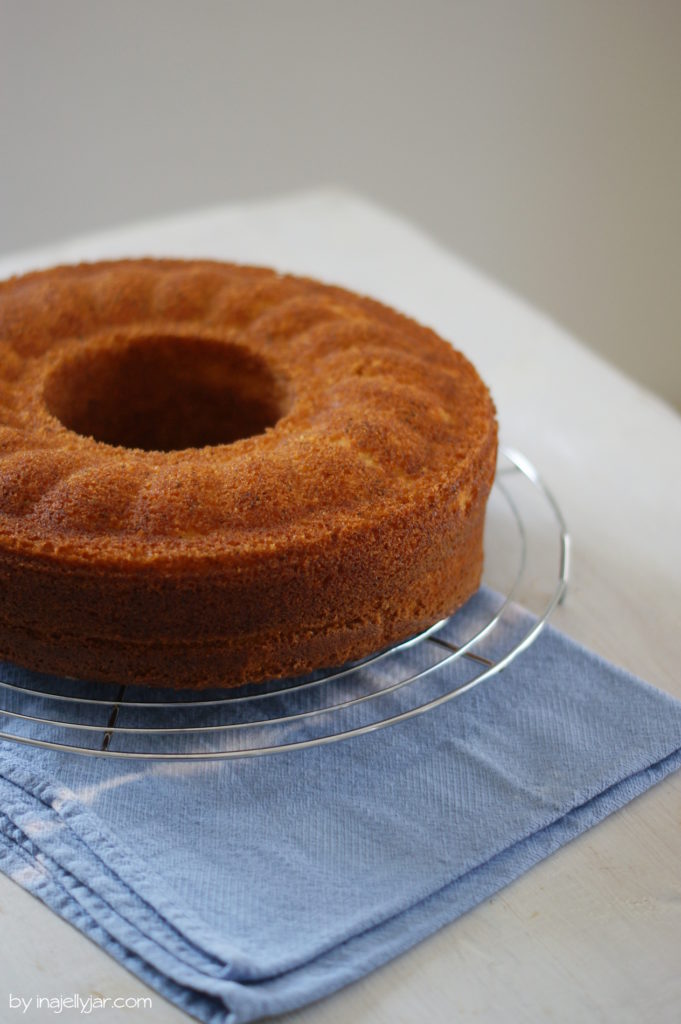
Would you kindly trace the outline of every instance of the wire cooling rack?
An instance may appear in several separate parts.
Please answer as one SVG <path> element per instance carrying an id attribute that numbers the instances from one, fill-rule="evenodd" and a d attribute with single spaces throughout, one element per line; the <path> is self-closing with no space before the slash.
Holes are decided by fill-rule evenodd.
<path id="1" fill-rule="evenodd" d="M 448 702 L 497 674 L 532 643 L 565 593 L 569 571 L 569 537 L 560 508 L 532 464 L 519 452 L 506 448 L 501 451 L 487 513 L 485 593 L 475 597 L 456 615 L 437 623 L 416 636 L 354 664 L 296 679 L 226 691 L 167 691 L 60 679 L 19 669 L 7 664 L 0 666 L 0 739 L 73 753 L 122 758 L 157 760 L 235 758 L 301 749 L 356 736 L 401 722 Z M 532 618 L 518 611 L 517 601 L 533 612 Z"/>

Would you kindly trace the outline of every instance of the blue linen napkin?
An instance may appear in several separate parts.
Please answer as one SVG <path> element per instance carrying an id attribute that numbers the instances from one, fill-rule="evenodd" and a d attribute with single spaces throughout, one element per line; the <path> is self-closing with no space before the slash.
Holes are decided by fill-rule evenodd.
<path id="1" fill-rule="evenodd" d="M 681 703 L 592 654 L 548 627 L 533 645 L 500 674 L 435 710 L 387 729 L 324 746 L 244 760 L 189 763 L 123 762 L 0 744 L 0 868 L 168 998 L 205 1022 L 241 1022 L 293 1009 L 333 992 L 402 952 L 492 894 L 545 857 L 681 765 Z M 494 595 L 483 589 L 471 605 L 486 614 L 494 607 Z M 526 632 L 531 617 L 514 608 L 512 628 Z M 442 635 L 456 641 L 457 617 Z M 16 682 L 31 675 L 5 666 Z M 403 654 L 418 667 L 419 647 Z M 495 635 L 486 654 L 494 658 Z"/>

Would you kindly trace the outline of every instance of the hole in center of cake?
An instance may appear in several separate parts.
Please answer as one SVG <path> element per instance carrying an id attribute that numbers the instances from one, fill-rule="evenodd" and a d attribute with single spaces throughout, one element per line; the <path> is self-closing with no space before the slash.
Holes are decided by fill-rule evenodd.
<path id="1" fill-rule="evenodd" d="M 154 336 L 84 347 L 64 360 L 47 381 L 44 394 L 49 411 L 68 429 L 108 444 L 152 451 L 169 451 L 226 444 L 260 433 L 275 425 L 284 413 L 284 387 L 257 353 L 238 345 L 200 338 Z"/>

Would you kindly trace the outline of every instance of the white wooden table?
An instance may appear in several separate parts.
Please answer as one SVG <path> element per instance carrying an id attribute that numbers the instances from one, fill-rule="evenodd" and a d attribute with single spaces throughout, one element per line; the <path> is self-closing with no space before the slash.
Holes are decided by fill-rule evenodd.
<path id="1" fill-rule="evenodd" d="M 530 456 L 560 501 L 575 543 L 571 590 L 553 623 L 603 655 L 681 698 L 681 420 L 672 410 L 591 353 L 548 320 L 395 217 L 349 194 L 326 190 L 258 204 L 230 206 L 141 225 L 0 261 L 0 277 L 39 265 L 114 255 L 165 254 L 226 258 L 302 272 L 373 295 L 432 325 L 471 357 L 491 387 L 497 403 L 503 440 Z M 391 1024 L 541 1021 L 675 1022 L 681 1021 L 681 773 L 676 774 L 540 864 L 492 899 L 362 981 L 320 1003 L 281 1019 L 287 1023 L 337 1024 L 351 1020 Z M 152 1009 L 100 1011 L 99 1020 L 173 1024 L 191 1019 L 137 980 L 81 934 L 11 882 L 0 875 L 0 1020 L 45 1021 L 50 1011 L 10 1012 L 7 994 L 150 996 Z M 65 1011 L 58 1019 L 67 1022 L 84 1019 L 77 1011 Z"/>

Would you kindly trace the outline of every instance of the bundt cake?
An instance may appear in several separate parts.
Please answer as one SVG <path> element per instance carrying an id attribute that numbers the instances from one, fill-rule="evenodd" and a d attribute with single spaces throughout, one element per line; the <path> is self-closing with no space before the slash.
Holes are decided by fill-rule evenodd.
<path id="1" fill-rule="evenodd" d="M 0 283 L 0 657 L 34 669 L 85 679 L 188 688 L 233 686 L 345 663 L 405 638 L 458 608 L 480 584 L 484 511 L 495 468 L 497 432 L 493 401 L 472 365 L 436 334 L 375 301 L 314 281 L 262 269 L 213 262 L 147 259 L 64 266 Z"/>

